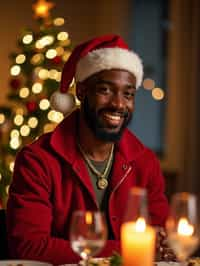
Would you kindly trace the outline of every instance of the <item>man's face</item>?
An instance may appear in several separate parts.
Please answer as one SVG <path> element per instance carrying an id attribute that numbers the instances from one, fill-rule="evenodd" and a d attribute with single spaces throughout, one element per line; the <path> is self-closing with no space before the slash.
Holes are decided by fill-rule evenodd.
<path id="1" fill-rule="evenodd" d="M 136 80 L 134 76 L 130 73 L 126 71 L 118 70 L 105 70 L 89 78 L 82 83 L 84 90 L 84 95 L 82 99 L 82 111 L 86 122 L 88 126 L 92 131 L 97 138 L 104 141 L 115 141 L 119 140 L 121 136 L 123 131 L 127 126 L 132 118 L 132 114 L 134 110 L 134 104 Z"/>

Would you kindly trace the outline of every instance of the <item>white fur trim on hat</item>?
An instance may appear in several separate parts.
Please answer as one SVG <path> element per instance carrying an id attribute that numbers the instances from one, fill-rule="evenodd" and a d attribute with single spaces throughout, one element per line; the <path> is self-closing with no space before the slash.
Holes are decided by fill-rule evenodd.
<path id="1" fill-rule="evenodd" d="M 79 82 L 83 81 L 90 76 L 103 70 L 115 69 L 119 69 L 126 70 L 133 74 L 136 78 L 136 89 L 141 85 L 143 77 L 143 65 L 141 60 L 139 56 L 135 53 L 129 50 L 116 47 L 113 48 L 102 48 L 94 50 L 88 53 L 87 55 L 80 59 L 77 65 L 75 76 L 75 80 Z"/>

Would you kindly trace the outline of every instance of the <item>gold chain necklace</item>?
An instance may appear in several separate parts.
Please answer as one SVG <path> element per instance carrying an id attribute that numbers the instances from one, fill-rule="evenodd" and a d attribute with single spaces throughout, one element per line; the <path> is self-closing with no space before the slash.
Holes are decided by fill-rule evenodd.
<path id="1" fill-rule="evenodd" d="M 108 186 L 108 182 L 106 178 L 107 175 L 111 165 L 113 156 L 114 147 L 113 143 L 112 145 L 110 153 L 108 160 L 108 161 L 104 170 L 103 173 L 102 173 L 96 169 L 94 165 L 93 165 L 91 161 L 81 146 L 79 142 L 78 141 L 78 146 L 80 151 L 89 167 L 93 173 L 97 176 L 97 185 L 98 189 L 104 189 Z"/>

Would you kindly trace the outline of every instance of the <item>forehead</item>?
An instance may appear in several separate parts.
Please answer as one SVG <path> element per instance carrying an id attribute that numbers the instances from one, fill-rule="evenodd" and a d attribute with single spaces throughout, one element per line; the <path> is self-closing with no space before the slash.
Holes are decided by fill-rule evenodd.
<path id="1" fill-rule="evenodd" d="M 135 87 L 136 85 L 136 80 L 135 76 L 131 73 L 125 70 L 115 69 L 113 69 L 109 70 L 104 70 L 93 75 L 85 81 L 93 84 L 104 82 L 118 83 L 126 85 L 131 85 Z"/>

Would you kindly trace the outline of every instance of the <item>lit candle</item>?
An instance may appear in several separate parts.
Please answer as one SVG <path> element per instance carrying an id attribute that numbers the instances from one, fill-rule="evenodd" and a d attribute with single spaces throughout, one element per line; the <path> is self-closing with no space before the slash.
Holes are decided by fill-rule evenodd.
<path id="1" fill-rule="evenodd" d="M 121 244 L 122 250 L 123 266 L 152 266 L 154 261 L 155 247 L 155 238 L 156 236 L 155 231 L 151 226 L 147 225 L 144 219 L 145 218 L 138 218 L 136 222 L 127 222 L 121 225 Z"/>

